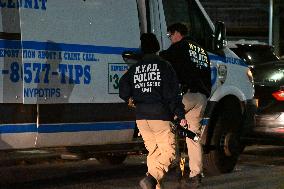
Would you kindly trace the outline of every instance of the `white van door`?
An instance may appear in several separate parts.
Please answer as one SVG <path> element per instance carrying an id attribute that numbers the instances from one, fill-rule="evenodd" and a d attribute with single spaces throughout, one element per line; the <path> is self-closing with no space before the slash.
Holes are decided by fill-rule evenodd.
<path id="1" fill-rule="evenodd" d="M 140 33 L 137 8 L 136 2 L 131 0 L 118 1 L 112 0 L 105 1 L 103 0 L 83 1 L 71 0 L 60 0 L 46 1 L 39 2 L 33 1 L 23 3 L 20 8 L 20 15 L 22 44 L 24 49 L 23 58 L 23 89 L 24 103 L 32 104 L 37 103 L 41 104 L 52 103 L 100 103 L 121 102 L 117 94 L 118 91 L 117 82 L 122 73 L 128 68 L 123 63 L 121 54 L 124 50 L 138 48 L 140 43 L 139 39 Z"/>
<path id="2" fill-rule="evenodd" d="M 1 7 L 0 28 L 0 103 L 22 103 L 23 100 L 22 95 L 22 91 L 23 85 L 20 72 L 21 68 L 21 63 L 22 61 L 21 56 L 22 50 L 21 52 L 20 33 L 20 19 L 19 10 L 15 8 L 8 8 L 8 3 L 6 3 Z"/>
<path id="3" fill-rule="evenodd" d="M 36 125 L 38 135 L 34 143 L 35 147 L 49 146 L 62 146 L 107 144 L 131 141 L 133 136 L 134 123 L 120 121 L 108 112 L 99 112 L 105 115 L 102 122 L 92 118 L 92 112 L 97 112 L 102 105 L 106 109 L 107 104 L 123 102 L 118 96 L 118 81 L 128 68 L 121 56 L 122 52 L 128 50 L 137 50 L 140 43 L 140 32 L 137 6 L 136 1 L 130 0 L 117 1 L 113 0 L 95 0 L 89 1 L 67 0 L 57 0 L 49 1 L 43 0 L 41 1 L 26 1 L 19 5 L 20 13 L 21 44 L 23 49 L 22 68 L 23 88 L 22 86 L 23 104 L 38 104 L 38 121 Z M 60 115 L 53 114 L 53 107 L 60 113 Z M 79 117 L 87 117 L 90 121 L 83 120 Z M 90 104 L 94 104 L 93 108 Z"/>

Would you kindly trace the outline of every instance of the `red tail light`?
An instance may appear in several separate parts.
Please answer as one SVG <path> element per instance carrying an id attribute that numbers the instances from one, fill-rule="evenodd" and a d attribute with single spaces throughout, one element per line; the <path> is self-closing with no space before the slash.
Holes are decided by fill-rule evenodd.
<path id="1" fill-rule="evenodd" d="M 275 99 L 279 101 L 284 101 L 284 90 L 281 90 L 277 91 L 273 93 L 272 94 Z"/>

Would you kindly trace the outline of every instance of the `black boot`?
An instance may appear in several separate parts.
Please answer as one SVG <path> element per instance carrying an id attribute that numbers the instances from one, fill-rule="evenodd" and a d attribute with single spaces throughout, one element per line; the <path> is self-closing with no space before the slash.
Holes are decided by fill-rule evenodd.
<path id="1" fill-rule="evenodd" d="M 191 189 L 195 189 L 201 186 L 201 178 L 202 178 L 201 174 L 199 174 L 195 176 L 190 178 L 182 179 L 181 182 L 181 188 L 184 189 L 190 188 Z"/>
<path id="2" fill-rule="evenodd" d="M 156 180 L 152 175 L 148 174 L 147 176 L 142 179 L 139 183 L 140 187 L 143 189 L 155 189 L 157 184 L 157 181 Z"/>

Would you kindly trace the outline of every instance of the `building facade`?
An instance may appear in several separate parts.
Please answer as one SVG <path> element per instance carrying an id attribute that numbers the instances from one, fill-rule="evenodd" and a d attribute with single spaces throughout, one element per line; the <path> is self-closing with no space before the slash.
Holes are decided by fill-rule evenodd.
<path id="1" fill-rule="evenodd" d="M 243 0 L 218 0 L 214 1 L 206 0 L 201 0 L 201 1 L 213 22 L 222 21 L 226 24 L 228 40 L 237 40 L 241 39 L 257 41 L 262 42 L 269 44 L 269 16 L 270 0 L 249 0 L 251 1 Z M 280 56 L 284 55 L 284 0 L 273 0 L 273 10 L 272 45 L 274 46 L 276 54 Z"/>

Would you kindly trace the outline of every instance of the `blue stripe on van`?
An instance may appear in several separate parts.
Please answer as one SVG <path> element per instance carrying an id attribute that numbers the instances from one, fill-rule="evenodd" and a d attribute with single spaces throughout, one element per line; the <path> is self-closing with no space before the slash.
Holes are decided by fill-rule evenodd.
<path id="1" fill-rule="evenodd" d="M 92 131 L 117 130 L 134 129 L 135 127 L 135 122 L 134 122 L 128 121 L 130 122 L 108 122 L 86 123 L 76 123 L 50 124 L 43 124 L 39 126 L 39 128 L 38 129 L 35 123 L 25 124 L 4 124 L 0 125 L 0 132 L 1 134 L 24 133 L 28 132 L 49 133 L 70 132 Z"/>
<path id="2" fill-rule="evenodd" d="M 21 49 L 21 42 L 17 40 L 0 40 L 0 48 L 11 49 Z"/>
<path id="3" fill-rule="evenodd" d="M 245 63 L 246 62 L 238 58 L 229 57 L 225 57 L 211 54 L 210 53 L 209 58 L 210 60 L 219 61 L 220 61 L 227 64 L 234 64 L 247 67 L 249 66 Z"/>
<path id="4" fill-rule="evenodd" d="M 41 133 L 50 133 L 67 132 L 71 132 L 90 131 L 94 131 L 113 130 L 117 130 L 134 129 L 135 125 L 135 122 L 113 122 L 109 123 L 103 122 L 105 123 L 92 123 L 68 124 L 44 124 L 39 126 L 39 128 L 38 132 Z"/>
<path id="5" fill-rule="evenodd" d="M 1 134 L 6 133 L 19 133 L 32 132 L 36 132 L 37 130 L 36 124 L 32 123 L 30 124 L 1 124 L 0 127 L 0 132 Z"/>
<path id="6" fill-rule="evenodd" d="M 79 52 L 93 53 L 106 54 L 117 54 L 121 55 L 123 51 L 137 51 L 140 49 L 136 48 L 117 47 L 107 46 L 100 46 L 90 45 L 70 44 L 61 43 L 47 42 L 27 41 L 22 41 L 12 40 L 0 40 L 0 48 L 15 49 L 26 49 L 40 50 L 51 51 L 58 51 Z"/>
<path id="7" fill-rule="evenodd" d="M 110 46 L 99 46 L 91 45 L 69 44 L 61 43 L 47 42 L 29 41 L 9 40 L 0 40 L 0 48 L 15 49 L 28 49 L 38 50 L 53 51 L 58 51 L 79 52 L 93 53 L 106 54 L 114 54 L 121 55 L 123 51 L 135 51 L 135 52 L 139 51 L 139 48 L 114 47 Z M 209 57 L 210 60 L 221 61 L 224 63 L 229 64 L 235 64 L 237 65 L 246 66 L 247 68 L 247 64 L 242 60 L 238 58 L 229 57 L 225 57 L 212 54 L 210 54 Z"/>

